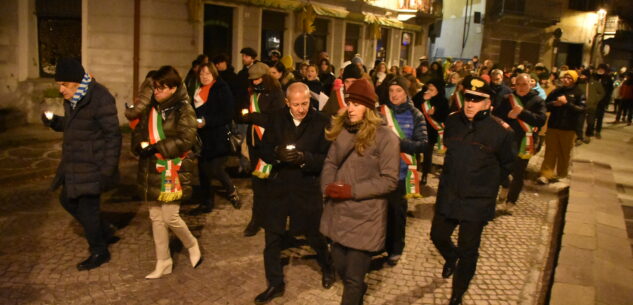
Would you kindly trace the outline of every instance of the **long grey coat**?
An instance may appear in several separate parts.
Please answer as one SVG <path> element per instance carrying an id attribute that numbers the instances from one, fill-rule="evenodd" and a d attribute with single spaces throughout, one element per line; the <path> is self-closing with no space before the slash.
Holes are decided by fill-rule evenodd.
<path id="1" fill-rule="evenodd" d="M 350 133 L 344 129 L 330 147 L 321 175 L 321 189 L 324 194 L 326 185 L 338 181 L 351 185 L 353 199 L 343 201 L 328 199 L 324 207 L 320 225 L 320 231 L 332 240 L 344 246 L 359 250 L 372 251 L 378 251 L 384 248 L 386 232 L 387 202 L 385 196 L 397 187 L 400 159 L 399 140 L 393 132 L 384 125 L 377 128 L 375 141 L 361 156 L 355 151 L 343 162 L 349 151 L 353 149 L 356 135 Z"/>

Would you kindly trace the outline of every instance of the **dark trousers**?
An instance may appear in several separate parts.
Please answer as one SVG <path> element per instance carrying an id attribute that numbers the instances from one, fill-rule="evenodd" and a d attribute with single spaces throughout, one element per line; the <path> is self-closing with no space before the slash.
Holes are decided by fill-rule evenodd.
<path id="1" fill-rule="evenodd" d="M 623 121 L 631 122 L 633 117 L 633 99 L 620 99 L 620 106 L 617 112 L 616 117 L 616 121 L 622 120 Z"/>
<path id="2" fill-rule="evenodd" d="M 91 254 L 103 254 L 108 252 L 105 239 L 107 234 L 107 224 L 102 220 L 100 210 L 100 195 L 86 195 L 75 198 L 68 198 L 65 188 L 63 188 L 60 195 L 60 201 L 63 208 L 69 212 L 82 226 L 84 230 Z"/>
<path id="3" fill-rule="evenodd" d="M 437 141 L 429 141 L 427 146 L 426 147 L 423 152 L 422 169 L 422 174 L 424 175 L 428 175 L 432 168 L 432 158 L 434 149 L 436 142 Z"/>
<path id="4" fill-rule="evenodd" d="M 359 250 L 346 247 L 334 242 L 332 249 L 332 256 L 336 270 L 342 280 L 344 285 L 341 305 L 356 305 L 363 304 L 363 298 L 367 288 L 365 282 L 365 276 L 369 271 L 371 260 L 371 253 L 367 251 Z"/>
<path id="5" fill-rule="evenodd" d="M 507 202 L 511 202 L 511 203 L 515 204 L 523 188 L 526 169 L 530 160 L 528 159 L 517 158 L 516 163 L 515 161 L 514 167 L 511 174 L 513 178 L 509 184 L 509 188 L 507 198 Z"/>
<path id="6" fill-rule="evenodd" d="M 201 192 L 203 197 L 204 203 L 212 205 L 214 201 L 214 193 L 211 184 L 211 179 L 218 179 L 228 194 L 235 192 L 235 187 L 225 170 L 227 158 L 226 156 L 221 156 L 210 160 L 206 160 L 202 158 L 198 160 L 200 183 Z"/>
<path id="7" fill-rule="evenodd" d="M 470 282 L 476 271 L 476 266 L 479 254 L 478 251 L 480 244 L 482 231 L 487 222 L 468 221 L 462 220 L 449 219 L 436 213 L 433 220 L 431 230 L 431 239 L 435 246 L 446 261 L 450 262 L 457 261 L 457 265 L 453 278 L 453 294 L 462 295 L 467 291 Z M 451 239 L 451 235 L 458 225 L 460 226 L 457 246 L 454 245 Z"/>
<path id="8" fill-rule="evenodd" d="M 253 196 L 253 200 L 251 221 L 252 221 L 259 227 L 263 227 L 263 218 L 265 214 L 265 206 L 267 198 L 266 195 L 269 191 L 267 188 L 267 179 L 261 179 L 253 176 L 251 180 L 252 184 Z"/>
<path id="9" fill-rule="evenodd" d="M 284 279 L 281 258 L 282 244 L 286 233 L 282 232 L 277 232 L 273 230 L 265 230 L 265 241 L 264 258 L 265 272 L 268 283 L 271 286 L 277 286 L 284 283 Z M 332 263 L 331 257 L 327 247 L 327 243 L 325 237 L 318 232 L 318 227 L 314 230 L 305 234 L 308 244 L 317 252 L 317 260 L 323 271 L 329 271 Z"/>
<path id="10" fill-rule="evenodd" d="M 586 112 L 586 122 L 585 135 L 590 137 L 594 136 L 594 131 L 599 132 L 600 132 L 596 126 L 597 122 L 597 109 L 587 109 Z"/>
<path id="11" fill-rule="evenodd" d="M 609 99 L 605 100 L 607 101 L 604 101 L 600 104 L 599 104 L 595 114 L 595 131 L 598 135 L 599 134 L 601 133 L 604 116 L 605 113 L 609 103 Z"/>
<path id="12" fill-rule="evenodd" d="M 576 130 L 575 128 L 576 135 L 576 139 L 584 139 L 584 133 L 583 135 L 585 120 L 586 116 L 586 112 L 584 111 L 579 114 L 578 119 L 576 123 Z"/>
<path id="13" fill-rule="evenodd" d="M 404 197 L 406 194 L 405 185 L 405 181 L 399 181 L 396 189 L 387 195 L 388 204 L 387 234 L 386 239 L 386 250 L 389 255 L 402 255 L 405 244 L 406 216 L 408 206 L 408 200 Z"/>

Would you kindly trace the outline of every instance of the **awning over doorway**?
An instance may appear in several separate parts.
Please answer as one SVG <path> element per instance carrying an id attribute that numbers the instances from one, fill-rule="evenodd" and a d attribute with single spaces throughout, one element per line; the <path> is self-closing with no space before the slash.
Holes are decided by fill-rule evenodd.
<path id="1" fill-rule="evenodd" d="M 345 8 L 331 5 L 324 4 L 310 3 L 314 10 L 317 15 L 326 16 L 337 18 L 345 18 L 349 15 L 349 11 Z"/>
<path id="2" fill-rule="evenodd" d="M 303 5 L 304 4 L 297 0 L 232 0 L 235 2 L 250 5 L 265 7 L 271 8 L 275 8 L 287 10 L 293 10 Z"/>

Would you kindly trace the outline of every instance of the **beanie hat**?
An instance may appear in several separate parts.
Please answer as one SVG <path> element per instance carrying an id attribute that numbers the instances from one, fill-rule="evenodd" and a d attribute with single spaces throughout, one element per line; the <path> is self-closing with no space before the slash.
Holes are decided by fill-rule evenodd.
<path id="1" fill-rule="evenodd" d="M 378 97 L 373 86 L 367 79 L 362 78 L 355 81 L 346 89 L 345 94 L 345 101 L 358 103 L 370 109 L 375 109 L 376 105 L 378 101 Z"/>
<path id="2" fill-rule="evenodd" d="M 402 87 L 404 91 L 408 94 L 410 86 L 410 81 L 405 78 L 406 77 L 398 76 L 389 82 L 389 87 L 394 86 L 394 85 Z"/>
<path id="3" fill-rule="evenodd" d="M 363 62 L 361 58 L 357 56 L 356 56 L 352 58 L 351 62 L 354 64 L 363 64 Z"/>
<path id="4" fill-rule="evenodd" d="M 251 80 L 260 78 L 265 75 L 269 73 L 269 66 L 261 62 L 257 62 L 251 66 L 248 70 L 248 78 Z"/>
<path id="5" fill-rule="evenodd" d="M 578 78 L 578 73 L 574 70 L 566 70 L 561 73 L 561 76 L 564 76 L 568 74 L 568 75 L 572 77 L 573 81 L 576 82 Z"/>
<path id="6" fill-rule="evenodd" d="M 293 61 L 292 56 L 288 55 L 281 57 L 280 61 L 286 68 L 287 69 L 293 68 Z"/>
<path id="7" fill-rule="evenodd" d="M 348 78 L 360 79 L 362 77 L 362 73 L 357 65 L 356 65 L 351 64 L 346 66 L 343 72 L 342 79 L 344 80 Z"/>
<path id="8" fill-rule="evenodd" d="M 240 52 L 240 54 L 243 54 L 249 56 L 253 58 L 255 58 L 257 57 L 257 53 L 253 48 L 249 47 L 244 47 Z"/>
<path id="9" fill-rule="evenodd" d="M 80 62 L 72 58 L 62 58 L 57 61 L 55 76 L 55 81 L 62 82 L 70 82 L 81 83 L 85 73 L 84 69 Z"/>

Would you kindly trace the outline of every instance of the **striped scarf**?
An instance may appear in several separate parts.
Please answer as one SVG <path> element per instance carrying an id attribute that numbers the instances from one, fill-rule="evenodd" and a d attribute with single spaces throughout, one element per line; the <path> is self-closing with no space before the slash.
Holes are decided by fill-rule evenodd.
<path id="1" fill-rule="evenodd" d="M 520 143 L 518 156 L 522 159 L 528 159 L 535 154 L 534 132 L 538 129 L 530 125 L 526 122 L 518 118 L 517 117 L 517 121 L 521 127 L 525 134 Z M 509 100 L 512 107 L 518 105 L 524 108 L 525 106 L 519 97 L 514 94 L 509 94 Z"/>
<path id="2" fill-rule="evenodd" d="M 265 179 L 269 177 L 272 169 L 272 165 L 267 163 L 260 158 L 257 162 L 256 166 L 252 174 L 253 175 L 261 179 Z M 261 111 L 259 104 L 259 99 L 260 93 L 253 93 L 250 98 L 250 102 L 249 109 L 251 113 L 260 113 Z M 261 141 L 265 132 L 265 128 L 256 124 L 252 124 L 252 143 L 255 144 L 255 140 L 254 137 L 257 137 Z"/>
<path id="3" fill-rule="evenodd" d="M 444 124 L 435 120 L 429 113 L 432 107 L 430 100 L 426 100 L 422 103 L 421 110 L 425 117 L 427 122 L 438 132 L 438 137 L 436 147 L 439 153 L 444 153 L 446 149 L 443 145 Z"/>
<path id="4" fill-rule="evenodd" d="M 182 188 L 179 178 L 178 172 L 182 163 L 182 158 L 166 159 L 160 153 L 156 153 L 157 160 L 156 165 L 156 169 L 161 175 L 161 190 L 157 201 L 168 202 L 181 199 L 183 195 Z M 149 131 L 150 144 L 154 144 L 166 138 L 163 129 L 163 118 L 153 106 L 150 112 L 148 131 Z"/>
<path id="5" fill-rule="evenodd" d="M 71 108 L 74 109 L 79 101 L 85 96 L 88 90 L 88 86 L 92 81 L 93 80 L 90 74 L 86 73 L 85 73 L 81 82 L 77 90 L 69 102 L 70 102 Z"/>

